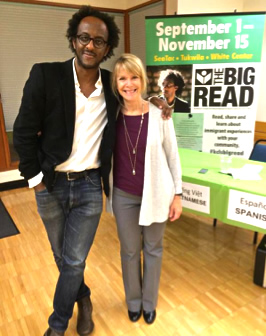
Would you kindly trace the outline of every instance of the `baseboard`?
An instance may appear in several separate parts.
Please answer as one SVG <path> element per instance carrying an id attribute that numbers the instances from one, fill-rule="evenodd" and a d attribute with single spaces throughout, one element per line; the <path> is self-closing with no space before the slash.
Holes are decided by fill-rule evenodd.
<path id="1" fill-rule="evenodd" d="M 26 187 L 28 186 L 28 182 L 27 181 L 23 179 L 23 180 L 12 181 L 1 183 L 0 184 L 0 191 L 4 191 L 14 189 Z"/>

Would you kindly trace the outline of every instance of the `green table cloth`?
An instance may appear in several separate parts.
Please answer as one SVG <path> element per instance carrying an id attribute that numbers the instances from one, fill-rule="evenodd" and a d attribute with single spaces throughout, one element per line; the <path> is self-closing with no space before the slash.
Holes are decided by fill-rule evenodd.
<path id="1" fill-rule="evenodd" d="M 225 223 L 260 232 L 266 234 L 266 164 L 261 162 L 247 160 L 242 158 L 232 157 L 231 168 L 240 168 L 247 164 L 264 166 L 260 173 L 261 180 L 244 180 L 234 179 L 232 176 L 220 173 L 220 155 L 179 148 L 182 169 L 183 191 L 183 201 L 186 205 L 183 204 L 184 211 L 188 211 L 200 214 L 217 219 Z M 205 207 L 207 211 L 195 210 L 190 205 L 197 201 L 200 207 L 201 197 L 196 197 L 201 194 L 202 190 L 197 190 L 198 187 L 208 187 L 202 192 L 207 194 L 202 198 L 202 204 L 206 198 L 210 205 Z M 207 173 L 203 174 L 198 172 L 203 168 L 208 169 Z M 190 194 L 191 190 L 194 195 Z"/>

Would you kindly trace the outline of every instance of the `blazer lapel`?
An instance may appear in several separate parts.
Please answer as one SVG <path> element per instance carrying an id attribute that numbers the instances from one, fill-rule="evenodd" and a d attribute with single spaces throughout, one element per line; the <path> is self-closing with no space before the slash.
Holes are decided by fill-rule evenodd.
<path id="1" fill-rule="evenodd" d="M 65 113 L 65 121 L 67 129 L 68 137 L 68 138 L 71 142 L 71 146 L 72 146 L 73 136 L 74 138 L 75 118 L 75 112 L 76 108 L 75 97 L 75 88 L 73 70 L 73 59 L 71 59 L 62 64 L 60 81 L 61 79 L 61 87 Z"/>
<path id="2" fill-rule="evenodd" d="M 117 100 L 112 91 L 110 83 L 110 77 L 111 73 L 110 72 L 103 69 L 101 69 L 101 74 L 104 91 L 104 93 L 106 104 L 107 115 L 108 119 L 108 123 L 111 123 L 111 125 L 114 123 L 116 118 L 115 119 L 118 104 Z"/>

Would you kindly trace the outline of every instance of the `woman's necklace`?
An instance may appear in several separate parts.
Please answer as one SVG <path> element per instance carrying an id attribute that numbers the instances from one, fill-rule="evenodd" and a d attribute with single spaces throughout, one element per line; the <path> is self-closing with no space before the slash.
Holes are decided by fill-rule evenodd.
<path id="1" fill-rule="evenodd" d="M 132 169 L 132 175 L 136 175 L 136 164 L 137 152 L 139 140 L 140 135 L 144 119 L 144 105 L 142 102 L 142 114 L 140 122 L 140 124 L 136 141 L 135 146 L 133 146 L 128 130 L 126 124 L 125 118 L 123 113 L 122 112 L 125 135 L 125 138 L 128 151 L 128 153 Z M 129 147 L 129 143 L 131 145 L 132 151 L 133 156 L 134 154 L 134 158 L 132 161 L 131 151 Z"/>

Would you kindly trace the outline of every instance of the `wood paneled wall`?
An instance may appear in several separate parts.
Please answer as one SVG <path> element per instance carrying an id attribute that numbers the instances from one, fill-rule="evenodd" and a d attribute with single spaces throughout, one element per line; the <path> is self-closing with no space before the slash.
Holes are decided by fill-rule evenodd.
<path id="1" fill-rule="evenodd" d="M 4 117 L 1 99 L 1 93 L 0 95 L 0 171 L 8 170 L 10 165 L 10 155 L 8 142 L 5 125 Z"/>
<path id="2" fill-rule="evenodd" d="M 256 121 L 255 127 L 254 142 L 255 142 L 260 139 L 266 139 L 266 122 L 264 122 Z"/>

